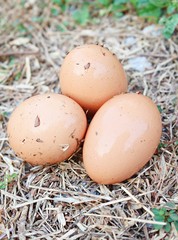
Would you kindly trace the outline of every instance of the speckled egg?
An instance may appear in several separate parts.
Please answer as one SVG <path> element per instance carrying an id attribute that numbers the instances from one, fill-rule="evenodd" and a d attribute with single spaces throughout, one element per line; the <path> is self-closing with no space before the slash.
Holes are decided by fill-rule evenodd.
<path id="1" fill-rule="evenodd" d="M 18 156 L 25 161 L 34 165 L 41 165 L 57 163 L 69 158 L 78 148 L 86 130 L 87 124 L 86 116 L 82 108 L 74 101 L 66 96 L 61 95 L 59 94 L 49 93 L 47 94 L 37 95 L 30 98 L 21 103 L 14 111 L 11 116 L 8 123 L 7 130 L 10 145 Z"/>
<path id="2" fill-rule="evenodd" d="M 129 94 L 123 94 L 114 97 L 105 103 L 97 112 L 92 120 L 86 135 L 83 150 L 83 156 L 84 166 L 88 174 L 95 182 L 103 184 L 112 184 L 121 182 L 129 178 L 143 167 L 147 163 L 154 153 L 159 143 L 162 131 L 161 117 L 156 105 L 151 99 L 141 94 L 127 93 Z"/>
<path id="3" fill-rule="evenodd" d="M 93 114 L 108 100 L 114 96 L 118 94 L 126 92 L 128 84 L 125 73 L 123 67 L 117 57 L 113 54 L 107 49 L 99 45 L 87 44 L 77 47 L 68 53 L 63 62 L 61 68 L 59 76 L 60 80 L 60 85 L 62 93 L 70 97 L 80 104 L 83 108 Z"/>

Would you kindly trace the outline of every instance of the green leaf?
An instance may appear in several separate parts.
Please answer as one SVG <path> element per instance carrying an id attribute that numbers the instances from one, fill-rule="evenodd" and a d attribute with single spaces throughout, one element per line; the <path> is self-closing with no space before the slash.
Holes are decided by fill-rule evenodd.
<path id="1" fill-rule="evenodd" d="M 10 113 L 5 111 L 5 112 L 2 113 L 4 117 L 9 117 L 10 115 Z"/>
<path id="2" fill-rule="evenodd" d="M 155 208 L 153 208 L 152 211 L 154 214 L 155 215 L 159 215 L 159 209 Z"/>
<path id="3" fill-rule="evenodd" d="M 149 1 L 151 0 L 136 0 L 138 1 L 131 0 L 131 2 L 135 7 L 138 15 L 148 19 L 148 20 L 152 20 L 157 21 L 161 15 L 161 8 L 154 5 Z"/>
<path id="4" fill-rule="evenodd" d="M 169 216 L 167 219 L 167 222 L 173 222 L 173 221 Z"/>
<path id="5" fill-rule="evenodd" d="M 124 11 L 128 9 L 128 6 L 124 4 L 118 4 L 120 5 L 114 4 L 112 4 L 111 7 L 111 11 L 115 12 L 115 11 L 119 10 L 120 11 Z"/>
<path id="6" fill-rule="evenodd" d="M 164 25 L 166 23 L 167 19 L 164 15 L 163 17 L 160 18 L 158 23 L 162 25 Z"/>
<path id="7" fill-rule="evenodd" d="M 178 221 L 178 214 L 174 213 L 172 213 L 171 215 L 170 213 L 170 218 L 174 221 Z"/>
<path id="8" fill-rule="evenodd" d="M 157 224 L 155 224 L 153 225 L 156 230 L 159 230 L 163 228 L 163 225 Z"/>
<path id="9" fill-rule="evenodd" d="M 53 3 L 59 6 L 63 5 L 63 0 L 52 0 L 52 4 Z"/>
<path id="10" fill-rule="evenodd" d="M 165 218 L 164 216 L 160 215 L 155 215 L 154 219 L 157 221 L 164 222 Z"/>
<path id="11" fill-rule="evenodd" d="M 113 3 L 113 5 L 117 6 L 125 4 L 123 5 L 125 5 L 131 1 L 129 0 L 115 0 Z"/>
<path id="12" fill-rule="evenodd" d="M 165 38 L 169 39 L 172 35 L 173 34 L 175 29 L 178 24 L 178 14 L 175 14 L 171 16 L 172 17 L 167 18 L 167 20 L 165 24 L 165 26 L 163 30 L 163 34 Z"/>
<path id="13" fill-rule="evenodd" d="M 17 176 L 17 173 L 12 173 L 14 174 L 9 175 L 11 174 L 7 174 L 5 177 L 5 181 L 8 183 L 12 182 Z"/>
<path id="14" fill-rule="evenodd" d="M 162 109 L 160 105 L 157 105 L 157 107 L 160 113 L 162 113 Z"/>
<path id="15" fill-rule="evenodd" d="M 22 33 L 26 33 L 28 31 L 26 27 L 21 23 L 17 25 L 17 30 Z"/>
<path id="16" fill-rule="evenodd" d="M 22 74 L 23 73 L 19 72 L 15 75 L 15 81 L 18 81 L 20 78 Z"/>
<path id="17" fill-rule="evenodd" d="M 113 4 L 116 5 L 129 3 L 131 1 L 129 0 L 114 0 Z"/>
<path id="18" fill-rule="evenodd" d="M 111 0 L 98 0 L 100 4 L 106 7 L 107 7 L 111 4 Z"/>
<path id="19" fill-rule="evenodd" d="M 176 8 L 174 5 L 169 5 L 167 9 L 167 14 L 170 14 L 174 13 L 174 12 Z"/>
<path id="20" fill-rule="evenodd" d="M 159 215 L 164 216 L 166 212 L 166 209 L 165 208 L 161 208 L 159 211 Z"/>
<path id="21" fill-rule="evenodd" d="M 177 221 L 175 222 L 174 223 L 175 227 L 178 232 L 178 221 Z"/>
<path id="22" fill-rule="evenodd" d="M 56 8 L 51 8 L 51 14 L 54 16 L 58 16 L 59 14 L 59 10 Z"/>
<path id="23" fill-rule="evenodd" d="M 168 223 L 164 226 L 163 227 L 163 228 L 167 233 L 171 231 L 171 225 L 172 224 Z"/>
<path id="24" fill-rule="evenodd" d="M 67 1 L 59 0 L 52 0 L 52 3 L 60 7 L 63 12 L 66 10 L 67 6 Z"/>
<path id="25" fill-rule="evenodd" d="M 138 0 L 130 0 L 130 2 L 135 8 L 137 6 L 138 2 Z"/>
<path id="26" fill-rule="evenodd" d="M 89 21 L 90 15 L 89 10 L 87 5 L 83 5 L 81 9 L 79 10 L 75 10 L 72 15 L 75 21 L 80 24 L 83 25 L 84 25 Z"/>
<path id="27" fill-rule="evenodd" d="M 137 4 L 136 2 L 137 8 L 143 8 L 151 6 L 150 5 L 149 0 L 137 0 Z"/>
<path id="28" fill-rule="evenodd" d="M 15 60 L 14 56 L 10 56 L 9 61 L 9 66 L 13 66 L 15 64 Z"/>
<path id="29" fill-rule="evenodd" d="M 150 3 L 157 7 L 161 8 L 167 6 L 169 4 L 168 1 L 169 0 L 149 0 Z"/>
<path id="30" fill-rule="evenodd" d="M 7 184 L 3 181 L 4 182 L 0 182 L 0 189 L 5 189 Z"/>
<path id="31" fill-rule="evenodd" d="M 162 147 L 163 148 L 167 146 L 167 144 L 161 143 L 160 143 L 158 146 L 159 151 Z"/>
<path id="32" fill-rule="evenodd" d="M 147 18 L 151 20 L 157 21 L 161 15 L 161 9 L 159 8 L 155 8 L 149 7 L 151 8 L 145 8 L 141 10 L 140 9 L 138 13 L 140 17 L 141 16 Z"/>

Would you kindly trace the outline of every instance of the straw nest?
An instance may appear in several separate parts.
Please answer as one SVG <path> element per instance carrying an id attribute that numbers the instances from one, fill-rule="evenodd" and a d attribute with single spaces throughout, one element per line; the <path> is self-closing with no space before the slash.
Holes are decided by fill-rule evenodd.
<path id="1" fill-rule="evenodd" d="M 153 227 L 154 219 L 150 209 L 162 207 L 166 202 L 173 201 L 178 204 L 178 168 L 176 154 L 178 148 L 177 141 L 177 127 L 176 91 L 178 75 L 178 40 L 175 35 L 172 39 L 166 40 L 162 37 L 160 27 L 154 25 L 150 26 L 135 16 L 127 16 L 119 20 L 115 20 L 107 18 L 101 20 L 99 24 L 85 27 L 77 26 L 64 32 L 56 31 L 55 24 L 60 23 L 65 16 L 50 17 L 50 5 L 42 10 L 31 1 L 24 9 L 16 1 L 6 1 L 0 10 L 2 18 L 1 22 L 0 55 L 0 181 L 4 182 L 4 176 L 16 173 L 16 177 L 9 182 L 1 191 L 0 204 L 0 239 L 61 239 L 86 239 L 108 239 L 155 239 L 177 239 L 178 235 L 173 225 L 170 233 L 156 231 Z M 33 167 L 24 162 L 16 156 L 9 146 L 6 133 L 6 127 L 10 114 L 17 105 L 27 98 L 38 93 L 55 92 L 60 92 L 58 74 L 62 62 L 67 52 L 76 46 L 85 43 L 98 43 L 103 44 L 116 54 L 121 61 L 126 71 L 129 82 L 129 92 L 139 91 L 152 98 L 161 110 L 163 130 L 160 148 L 145 167 L 130 179 L 122 183 L 113 185 L 99 185 L 93 182 L 87 175 L 83 167 L 81 149 L 70 159 L 60 164 L 46 167 L 37 166 Z M 32 21 L 31 17 L 40 14 L 45 17 L 42 23 Z"/>

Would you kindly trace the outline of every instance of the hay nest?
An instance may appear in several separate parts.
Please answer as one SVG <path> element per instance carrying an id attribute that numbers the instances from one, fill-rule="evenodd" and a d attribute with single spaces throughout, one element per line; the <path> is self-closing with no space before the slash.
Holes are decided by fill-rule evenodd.
<path id="1" fill-rule="evenodd" d="M 68 239 L 72 240 L 77 239 L 108 239 L 177 239 L 178 235 L 173 226 L 170 233 L 154 230 L 153 226 L 154 220 L 151 210 L 154 206 L 158 208 L 170 201 L 178 202 L 178 168 L 176 154 L 178 147 L 177 128 L 176 92 L 178 73 L 178 48 L 176 36 L 169 40 L 165 40 L 162 36 L 160 27 L 153 25 L 149 26 L 135 16 L 127 16 L 119 20 L 105 18 L 97 25 L 91 25 L 87 27 L 76 26 L 63 32 L 57 31 L 55 26 L 62 20 L 62 16 L 51 17 L 49 7 L 45 7 L 43 11 L 31 1 L 23 8 L 14 1 L 7 1 L 1 8 L 0 13 L 2 17 L 1 25 L 0 54 L 0 180 L 2 184 L 5 175 L 18 174 L 6 186 L 2 187 L 0 201 L 0 239 Z M 85 43 L 100 43 L 107 47 L 118 56 L 126 70 L 129 82 L 129 92 L 139 91 L 152 98 L 161 110 L 163 126 L 163 131 L 160 148 L 145 167 L 130 179 L 122 183 L 113 185 L 99 185 L 93 182 L 87 175 L 83 167 L 81 150 L 69 160 L 57 165 L 44 167 L 38 166 L 32 167 L 18 158 L 10 148 L 7 140 L 6 129 L 7 122 L 11 113 L 16 106 L 25 99 L 39 93 L 60 92 L 58 74 L 62 62 L 67 52 L 76 46 Z M 30 19 L 39 14 L 45 17 L 43 22 L 34 21 Z"/>

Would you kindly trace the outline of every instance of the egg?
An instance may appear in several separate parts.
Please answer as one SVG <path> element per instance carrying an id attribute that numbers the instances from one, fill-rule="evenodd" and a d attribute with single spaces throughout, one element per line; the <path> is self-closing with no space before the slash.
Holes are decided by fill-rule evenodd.
<path id="1" fill-rule="evenodd" d="M 161 117 L 157 107 L 153 101 L 149 97 L 134 93 L 128 93 L 126 94 L 122 94 L 114 97 L 105 103 L 97 112 L 92 120 L 86 135 L 83 150 L 83 160 L 86 171 L 90 177 L 92 179 L 96 182 L 102 184 L 112 184 L 121 182 L 129 178 L 136 173 L 147 163 L 154 153 L 159 143 L 162 131 Z"/>
<path id="2" fill-rule="evenodd" d="M 59 75 L 62 94 L 69 96 L 82 106 L 86 110 L 92 114 L 96 112 L 105 102 L 114 96 L 118 94 L 126 92 L 128 85 L 126 75 L 122 66 L 117 57 L 113 54 L 107 49 L 99 45 L 90 44 L 86 44 L 75 48 L 71 51 L 68 54 L 63 61 Z"/>
<path id="3" fill-rule="evenodd" d="M 8 138 L 10 145 L 17 155 L 25 161 L 33 165 L 42 165 L 58 163 L 67 159 L 78 149 L 81 141 L 84 137 L 87 125 L 86 115 L 81 107 L 74 101 L 66 96 L 59 94 L 49 93 L 47 94 L 37 95 L 30 98 L 21 103 L 13 112 L 10 117 L 7 127 Z"/>

